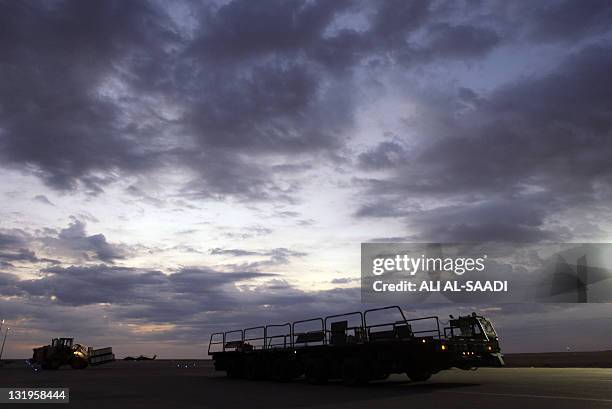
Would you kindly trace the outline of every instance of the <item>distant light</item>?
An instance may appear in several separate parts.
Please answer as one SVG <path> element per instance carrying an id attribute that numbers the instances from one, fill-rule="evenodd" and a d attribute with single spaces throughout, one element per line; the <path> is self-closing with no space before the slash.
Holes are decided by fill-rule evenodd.
<path id="1" fill-rule="evenodd" d="M 444 350 L 442 351 L 446 350 L 447 346 L 446 348 L 446 345 L 442 344 L 444 345 L 441 345 L 441 350 Z"/>
<path id="2" fill-rule="evenodd" d="M 51 295 L 50 298 L 52 301 L 58 300 L 57 299 L 56 295 Z"/>

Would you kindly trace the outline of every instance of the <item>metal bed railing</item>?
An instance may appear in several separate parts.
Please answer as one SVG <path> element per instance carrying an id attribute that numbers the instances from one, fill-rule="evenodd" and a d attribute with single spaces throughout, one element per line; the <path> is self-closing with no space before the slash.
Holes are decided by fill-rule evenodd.
<path id="1" fill-rule="evenodd" d="M 259 345 L 260 349 L 265 349 L 267 334 L 266 327 L 264 326 L 256 326 L 258 327 L 253 327 L 244 329 L 244 342 L 247 343 L 250 341 L 261 341 L 261 345 Z M 262 330 L 263 334 L 263 336 L 248 336 L 249 332 L 252 332 L 256 330 Z M 257 349 L 258 345 L 255 345 L 251 344 L 253 348 L 253 349 Z"/>
<path id="2" fill-rule="evenodd" d="M 356 340 L 360 338 L 358 341 L 361 342 L 365 341 L 363 333 L 365 333 L 364 329 L 365 323 L 364 318 L 364 314 L 359 311 L 340 314 L 338 314 L 325 317 L 324 322 L 325 336 L 325 340 L 327 344 L 331 342 L 332 330 L 328 330 L 327 323 L 329 319 L 336 318 L 349 317 L 353 316 L 358 315 L 360 320 L 361 325 L 349 327 L 348 324 L 348 318 L 347 321 L 347 326 L 345 329 L 346 333 L 353 331 L 354 336 Z"/>
<path id="3" fill-rule="evenodd" d="M 312 318 L 308 319 L 296 321 L 291 324 L 291 344 L 293 347 L 304 346 L 308 346 L 309 343 L 321 343 L 325 344 L 325 326 L 323 318 Z M 321 324 L 321 328 L 322 329 L 296 333 L 295 330 L 296 325 L 310 323 L 312 322 L 318 322 Z"/>
<path id="4" fill-rule="evenodd" d="M 344 331 L 346 338 L 350 338 L 352 342 L 374 342 L 381 338 L 386 333 L 400 338 L 431 337 L 442 339 L 439 320 L 437 316 L 432 316 L 406 319 L 403 311 L 398 305 L 366 310 L 363 314 L 359 311 L 295 321 L 291 323 L 273 324 L 223 332 L 218 332 L 211 334 L 208 348 L 208 355 L 218 344 L 222 346 L 221 352 L 243 348 L 259 349 L 298 348 L 315 344 L 320 345 L 332 345 L 332 331 L 327 324 L 343 323 L 343 321 L 330 322 L 330 319 L 348 317 L 340 331 Z M 401 319 L 392 321 L 373 324 L 368 324 L 368 314 L 381 311 L 390 311 L 393 310 L 398 311 Z M 419 322 L 430 320 L 436 325 L 431 329 L 412 331 L 411 323 Z M 297 332 L 295 328 L 309 323 L 319 323 L 321 329 Z M 361 325 L 348 326 L 348 322 L 351 316 L 357 316 Z M 391 331 L 375 331 L 384 327 L 392 327 Z M 240 339 L 232 340 L 234 334 L 240 334 Z M 281 333 L 273 334 L 277 329 L 281 329 Z M 251 345 L 257 341 L 261 345 Z M 448 328 L 444 328 L 445 337 Z M 252 334 L 258 330 L 260 334 Z M 352 331 L 354 335 L 347 335 Z"/>
<path id="5" fill-rule="evenodd" d="M 266 325 L 265 328 L 266 337 L 265 342 L 265 349 L 281 348 L 282 344 L 282 348 L 292 347 L 293 346 L 291 338 L 292 328 L 291 323 L 285 323 L 283 324 L 274 324 Z M 287 327 L 289 332 L 283 334 L 268 336 L 270 332 L 269 329 L 274 328 L 283 328 Z M 287 339 L 289 339 L 289 344 L 288 346 Z"/>

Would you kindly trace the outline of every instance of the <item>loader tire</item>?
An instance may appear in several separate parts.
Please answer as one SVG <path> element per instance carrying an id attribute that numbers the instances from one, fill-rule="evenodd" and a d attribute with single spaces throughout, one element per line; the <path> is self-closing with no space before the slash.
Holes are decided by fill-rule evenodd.
<path id="1" fill-rule="evenodd" d="M 411 381 L 416 382 L 421 382 L 426 381 L 432 376 L 431 372 L 408 372 L 407 374 Z"/>
<path id="2" fill-rule="evenodd" d="M 71 359 L 69 363 L 72 369 L 78 369 L 76 370 L 84 369 L 88 366 L 88 362 L 86 359 L 78 358 L 77 359 L 76 357 Z"/>

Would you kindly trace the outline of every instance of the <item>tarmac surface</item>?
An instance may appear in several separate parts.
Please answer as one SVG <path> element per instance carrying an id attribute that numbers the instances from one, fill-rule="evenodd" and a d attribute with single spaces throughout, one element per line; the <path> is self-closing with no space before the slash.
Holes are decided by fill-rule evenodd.
<path id="1" fill-rule="evenodd" d="M 347 408 L 353 409 L 368 408 L 499 408 L 541 408 L 548 405 L 557 409 L 570 408 L 612 408 L 612 368 L 482 368 L 476 371 L 449 370 L 438 373 L 426 382 L 412 383 L 404 375 L 394 375 L 385 381 L 379 381 L 363 387 L 347 387 L 335 382 L 324 385 L 310 385 L 301 380 L 289 383 L 277 383 L 270 381 L 231 380 L 225 377 L 224 373 L 215 372 L 210 361 L 120 361 L 83 370 L 62 369 L 55 371 L 34 371 L 20 362 L 0 367 L 0 387 L 70 387 L 70 403 L 59 407 L 84 408 L 208 408 L 214 409 Z M 18 408 L 37 407 L 41 405 L 19 404 Z"/>

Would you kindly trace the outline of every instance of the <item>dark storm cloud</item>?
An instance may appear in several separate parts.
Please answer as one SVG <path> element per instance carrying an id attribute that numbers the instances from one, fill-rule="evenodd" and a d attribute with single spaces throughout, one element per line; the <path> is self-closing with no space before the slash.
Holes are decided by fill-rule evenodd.
<path id="1" fill-rule="evenodd" d="M 27 235 L 23 231 L 15 229 L 15 230 L 4 232 L 0 232 L 0 249 L 13 248 L 24 246 L 26 242 Z"/>
<path id="2" fill-rule="evenodd" d="M 402 163 L 407 157 L 407 153 L 404 148 L 400 143 L 392 141 L 386 141 L 380 143 L 373 148 L 365 152 L 361 153 L 358 157 L 358 164 L 365 169 L 375 169 L 373 170 L 395 167 L 402 164 Z"/>
<path id="3" fill-rule="evenodd" d="M 0 291 L 2 295 L 18 296 L 29 302 L 22 304 L 28 315 L 32 326 L 41 325 L 45 322 L 45 311 L 55 310 L 71 316 L 76 308 L 83 309 L 103 302 L 106 314 L 111 314 L 114 319 L 142 324 L 159 323 L 172 323 L 178 326 L 171 339 L 179 341 L 182 330 L 190 342 L 211 332 L 211 326 L 250 326 L 261 323 L 261 314 L 265 312 L 266 320 L 287 320 L 287 316 L 301 318 L 306 314 L 327 314 L 344 308 L 358 300 L 358 289 L 333 290 L 307 293 L 294 287 L 287 281 L 275 278 L 275 274 L 250 272 L 220 272 L 205 268 L 185 268 L 169 275 L 153 270 L 98 265 L 89 267 L 75 266 L 64 268 L 57 267 L 45 269 L 43 278 L 35 280 L 18 280 L 16 276 L 0 273 Z M 9 318 L 15 319 L 25 312 L 12 308 Z M 252 283 L 252 279 L 265 280 L 256 284 Z M 105 323 L 98 321 L 98 330 Z M 56 328 L 64 325 L 55 324 Z"/>
<path id="4" fill-rule="evenodd" d="M 549 207 L 549 199 L 546 195 L 540 198 L 534 197 L 525 197 L 515 200 L 511 198 L 485 201 L 469 205 L 458 205 L 438 208 L 428 211 L 417 211 L 405 215 L 409 221 L 408 225 L 419 233 L 414 235 L 411 239 L 424 239 L 433 241 L 450 242 L 459 240 L 469 242 L 475 242 L 483 240 L 521 242 L 554 241 L 562 241 L 569 240 L 571 236 L 567 230 L 551 231 L 544 226 L 544 218 L 555 211 Z"/>
<path id="5" fill-rule="evenodd" d="M 86 224 L 78 219 L 71 222 L 69 226 L 59 231 L 57 237 L 51 236 L 39 238 L 45 247 L 51 251 L 68 256 L 81 257 L 86 260 L 92 259 L 110 263 L 118 259 L 124 258 L 128 248 L 124 246 L 109 243 L 103 234 L 87 235 L 85 230 Z"/>
<path id="6" fill-rule="evenodd" d="M 112 263 L 133 253 L 133 249 L 128 246 L 121 244 L 110 243 L 103 234 L 87 235 L 86 230 L 86 224 L 78 219 L 74 219 L 67 227 L 58 231 L 51 229 L 43 229 L 32 234 L 17 229 L 9 230 L 0 230 L 0 261 L 17 261 L 33 263 L 49 263 L 56 264 L 61 263 L 60 259 L 83 262 L 88 261 Z M 36 252 L 50 255 L 54 258 L 39 257 Z"/>
<path id="7" fill-rule="evenodd" d="M 75 306 L 101 303 L 124 304 L 138 304 L 150 302 L 159 302 L 168 297 L 172 298 L 204 296 L 219 295 L 219 303 L 223 298 L 223 287 L 237 282 L 256 278 L 273 276 L 273 274 L 250 272 L 234 272 L 224 273 L 202 268 L 185 268 L 176 273 L 167 275 L 159 271 L 106 265 L 53 267 L 42 270 L 43 278 L 32 280 L 10 281 L 10 283 L 31 296 L 56 297 L 56 302 Z M 15 276 L 10 276 L 6 279 L 11 279 Z"/>
<path id="8" fill-rule="evenodd" d="M 17 276 L 13 274 L 8 273 L 0 272 L 0 294 L 7 296 L 14 296 L 23 294 L 23 291 L 18 287 L 19 280 Z"/>
<path id="9" fill-rule="evenodd" d="M 0 231 L 0 266 L 1 266 L 7 269 L 12 269 L 16 266 L 12 265 L 16 262 L 30 264 L 28 263 L 49 262 L 54 264 L 58 262 L 52 259 L 44 258 L 39 258 L 33 250 L 31 250 L 31 236 L 17 228 L 12 230 Z"/>
<path id="10" fill-rule="evenodd" d="M 289 203 L 293 202 L 293 194 L 297 192 L 298 186 L 295 182 L 281 185 L 279 181 L 292 175 L 282 174 L 275 176 L 266 166 L 251 162 L 240 154 L 216 148 L 201 152 L 186 153 L 182 159 L 184 164 L 188 164 L 196 170 L 199 176 L 185 183 L 181 190 L 181 194 L 188 198 L 196 200 L 208 199 L 219 200 L 231 197 L 244 202 L 253 201 L 268 201 L 275 200 Z"/>
<path id="11" fill-rule="evenodd" d="M 350 1 L 279 1 L 257 2 L 237 0 L 218 6 L 187 3 L 196 25 L 191 33 L 155 3 L 61 1 L 50 4 L 35 2 L 4 2 L 0 20 L 0 75 L 0 152 L 4 165 L 34 172 L 50 186 L 61 190 L 81 188 L 92 194 L 102 193 L 104 187 L 126 175 L 146 176 L 168 166 L 177 166 L 189 173 L 190 179 L 182 193 L 195 198 L 292 201 L 300 186 L 298 165 L 305 160 L 329 162 L 346 143 L 356 108 L 354 71 L 366 62 L 420 64 L 439 60 L 474 58 L 485 54 L 498 43 L 498 34 L 475 21 L 454 23 L 453 7 L 421 1 L 383 2 L 375 5 Z M 355 28 L 350 16 L 366 17 L 365 28 Z M 148 201 L 148 192 L 132 191 L 136 196 Z M 283 155 L 283 161 L 269 161 L 269 155 Z M 416 40 L 418 34 L 425 33 L 426 41 Z"/>
<path id="12" fill-rule="evenodd" d="M 30 250 L 21 248 L 14 252 L 0 252 L 0 259 L 8 261 L 27 261 L 34 262 L 38 261 L 34 252 Z"/>
<path id="13" fill-rule="evenodd" d="M 136 75 L 160 55 L 160 49 L 172 35 L 161 23 L 162 15 L 147 3 L 101 2 L 63 2 L 45 3 L 25 2 L 3 2 L 0 17 L 0 96 L 0 154 L 5 164 L 18 167 L 26 166 L 35 172 L 52 187 L 62 189 L 74 188 L 79 180 L 90 191 L 98 193 L 103 185 L 115 179 L 112 170 L 117 169 L 132 171 L 144 170 L 155 164 L 156 149 L 149 143 L 137 144 L 134 138 L 147 139 L 144 129 L 128 118 L 119 106 L 100 95 L 97 88 L 120 67 L 128 66 Z"/>
<path id="14" fill-rule="evenodd" d="M 492 29 L 468 25 L 452 25 L 445 23 L 432 26 L 428 31 L 427 43 L 423 45 L 406 49 L 398 52 L 398 60 L 404 64 L 409 65 L 421 63 L 427 63 L 435 60 L 454 59 L 469 59 L 485 55 L 500 43 L 501 39 L 498 33 Z"/>
<path id="15" fill-rule="evenodd" d="M 523 78 L 501 87 L 486 96 L 471 95 L 471 109 L 456 117 L 454 111 L 442 113 L 450 125 L 446 133 L 428 135 L 429 139 L 412 148 L 407 156 L 399 146 L 395 157 L 403 159 L 394 166 L 394 176 L 360 181 L 368 187 L 371 201 L 356 212 L 358 216 L 405 216 L 409 224 L 417 228 L 424 238 L 446 240 L 502 239 L 517 240 L 567 239 L 571 234 L 561 223 L 556 226 L 545 225 L 550 218 L 564 211 L 579 208 L 582 212 L 606 205 L 612 197 L 607 181 L 612 175 L 611 154 L 612 119 L 609 108 L 612 104 L 612 83 L 608 74 L 612 69 L 612 49 L 603 45 L 591 45 L 571 55 L 550 73 L 530 78 Z M 384 142 L 360 156 L 360 165 L 365 168 L 387 167 L 392 163 L 388 157 L 389 144 Z M 423 198 L 446 200 L 450 204 L 425 211 L 411 210 Z M 466 91 L 460 89 L 460 99 L 465 101 Z"/>
<path id="16" fill-rule="evenodd" d="M 603 0 L 582 1 L 572 0 L 566 0 L 547 3 L 536 3 L 528 33 L 530 39 L 547 42 L 561 42 L 574 41 L 589 36 L 609 32 L 612 18 L 612 5 L 609 1 Z"/>
<path id="17" fill-rule="evenodd" d="M 306 2 L 302 0 L 253 2 L 245 0 L 228 2 L 210 16 L 209 24 L 202 27 L 203 34 L 194 47 L 212 57 L 228 60 L 232 60 L 274 52 L 299 52 L 302 47 L 307 47 L 317 43 L 326 27 L 331 23 L 336 13 L 346 9 L 354 2 L 342 0 L 333 2 L 318 1 Z"/>
<path id="18" fill-rule="evenodd" d="M 396 203 L 390 203 L 380 202 L 374 201 L 374 202 L 360 206 L 358 210 L 355 214 L 356 217 L 362 217 L 393 218 L 405 216 L 408 212 Z"/>

